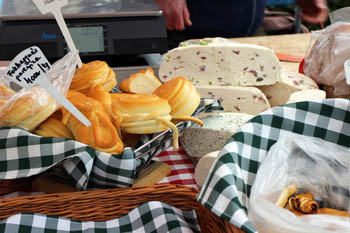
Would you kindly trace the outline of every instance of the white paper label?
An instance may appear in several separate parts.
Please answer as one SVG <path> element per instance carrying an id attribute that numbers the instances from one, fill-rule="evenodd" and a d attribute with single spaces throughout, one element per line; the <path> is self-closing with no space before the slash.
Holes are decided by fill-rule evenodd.
<path id="1" fill-rule="evenodd" d="M 33 1 L 39 9 L 42 14 L 47 14 L 45 13 L 53 12 L 57 10 L 62 8 L 64 6 L 68 4 L 68 0 L 33 0 Z"/>
<path id="2" fill-rule="evenodd" d="M 344 68 L 346 80 L 346 82 L 349 86 L 350 84 L 350 59 L 348 60 L 346 60 L 344 64 Z"/>
<path id="3" fill-rule="evenodd" d="M 24 88 L 29 89 L 34 85 L 39 85 L 45 89 L 70 112 L 86 126 L 91 126 L 91 122 L 72 104 L 68 101 L 66 97 L 61 94 L 51 83 L 46 77 L 46 73 L 51 69 L 51 65 L 39 47 L 33 46 L 23 51 L 14 58 L 11 62 L 6 71 L 6 77 L 11 81 L 15 82 L 20 86 Z"/>
<path id="4" fill-rule="evenodd" d="M 38 47 L 34 46 L 23 51 L 15 57 L 10 64 L 7 69 L 6 76 L 12 81 L 16 83 L 22 87 L 27 89 L 32 87 L 33 85 L 38 84 L 39 80 L 46 77 L 46 73 L 51 69 L 51 65 L 42 52 Z"/>

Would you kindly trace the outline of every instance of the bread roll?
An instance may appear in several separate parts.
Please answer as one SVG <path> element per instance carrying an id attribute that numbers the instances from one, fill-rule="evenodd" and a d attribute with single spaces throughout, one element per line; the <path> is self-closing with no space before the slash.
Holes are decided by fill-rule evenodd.
<path id="1" fill-rule="evenodd" d="M 171 107 L 170 115 L 175 116 L 191 116 L 199 105 L 200 103 L 200 96 L 196 89 L 190 81 L 183 77 L 177 77 L 163 84 L 155 90 L 153 94 L 157 95 L 162 98 L 167 99 Z"/>
<path id="2" fill-rule="evenodd" d="M 123 92 L 142 94 L 152 94 L 156 88 L 157 89 L 161 84 L 161 83 L 158 78 L 154 75 L 154 71 L 150 68 L 145 69 L 147 70 L 141 70 L 137 73 L 132 75 L 128 78 L 124 80 L 120 83 L 120 90 L 125 91 Z"/>
<path id="3" fill-rule="evenodd" d="M 96 86 L 92 88 L 92 89 L 88 94 L 87 92 L 87 96 L 92 98 L 98 101 L 102 104 L 104 108 L 107 113 L 111 114 L 111 107 L 112 101 L 110 93 L 106 91 L 102 85 L 96 85 Z"/>
<path id="4" fill-rule="evenodd" d="M 61 120 L 56 119 L 55 116 L 50 116 L 49 118 L 42 123 L 35 129 L 34 134 L 44 137 L 49 137 L 68 138 L 72 139 L 74 138 L 72 134 L 68 128 L 61 122 Z"/>
<path id="5" fill-rule="evenodd" d="M 171 117 L 169 114 L 171 110 L 170 106 L 166 100 L 155 95 L 139 94 L 115 93 L 117 94 L 111 94 L 113 102 L 112 105 L 113 115 L 117 116 L 115 120 L 115 125 L 121 128 L 122 131 L 133 134 L 147 134 L 161 132 L 170 128 L 173 130 L 173 144 L 174 148 L 178 148 L 178 128 L 170 121 Z"/>
<path id="6" fill-rule="evenodd" d="M 0 99 L 8 99 L 16 93 L 12 90 L 13 89 L 7 87 L 4 85 L 0 85 Z"/>
<path id="7" fill-rule="evenodd" d="M 0 113 L 0 126 L 15 126 L 23 128 L 29 131 L 34 130 L 38 125 L 49 117 L 53 113 L 57 110 L 58 105 L 54 99 L 46 90 L 39 86 L 36 86 L 28 90 L 23 89 L 18 92 L 9 100 L 2 106 Z"/>
<path id="8" fill-rule="evenodd" d="M 4 85 L 1 84 L 0 87 L 0 107 L 4 105 L 10 97 L 14 95 L 16 93 L 11 89 L 9 88 Z"/>
<path id="9" fill-rule="evenodd" d="M 76 70 L 73 79 L 71 83 L 70 89 L 73 90 L 79 91 L 86 94 L 86 93 L 90 92 L 93 87 L 99 84 L 103 86 L 106 91 L 109 92 L 116 86 L 117 82 L 116 75 L 114 71 L 110 68 L 106 62 L 102 61 L 95 61 L 85 64 Z"/>
<path id="10" fill-rule="evenodd" d="M 100 102 L 92 98 L 88 97 L 81 93 L 74 91 L 69 91 L 67 97 L 90 121 L 92 126 L 88 127 L 84 126 L 81 122 L 68 112 L 66 109 L 62 108 L 63 117 L 62 122 L 69 128 L 73 135 L 76 140 L 83 143 L 91 146 L 97 150 L 113 154 L 120 154 L 123 150 L 123 143 L 120 138 L 116 129 L 112 122 L 110 115 L 106 112 L 104 108 Z"/>

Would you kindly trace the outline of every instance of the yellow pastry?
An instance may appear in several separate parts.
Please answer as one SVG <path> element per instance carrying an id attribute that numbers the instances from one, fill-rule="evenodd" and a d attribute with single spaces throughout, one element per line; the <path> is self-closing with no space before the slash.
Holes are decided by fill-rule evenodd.
<path id="1" fill-rule="evenodd" d="M 79 91 L 86 94 L 90 92 L 92 88 L 99 84 L 103 86 L 106 91 L 109 92 L 116 86 L 117 82 L 116 75 L 112 68 L 110 68 L 106 62 L 102 61 L 95 61 L 85 64 L 76 70 L 70 87 L 71 90 Z"/>
<path id="2" fill-rule="evenodd" d="M 198 92 L 190 81 L 183 77 L 177 77 L 163 84 L 155 90 L 153 94 L 157 95 L 162 98 L 168 100 L 169 104 L 171 107 L 171 113 L 169 113 L 173 116 L 191 116 L 199 105 L 200 103 L 200 96 Z"/>
<path id="3" fill-rule="evenodd" d="M 172 118 L 170 114 L 171 108 L 167 100 L 163 99 L 156 95 L 116 93 L 116 94 L 111 94 L 112 98 L 112 109 L 116 127 L 121 128 L 122 131 L 133 134 L 147 134 L 160 132 L 170 128 L 173 132 L 173 145 L 176 150 L 178 147 L 178 128 L 171 122 Z M 192 120 L 201 124 L 201 120 L 184 117 L 187 120 Z"/>
<path id="4" fill-rule="evenodd" d="M 23 128 L 29 131 L 33 130 L 42 122 L 47 119 L 50 115 L 56 111 L 58 106 L 55 100 L 46 90 L 39 86 L 35 86 L 29 90 L 22 89 L 21 91 L 17 93 L 9 100 L 2 106 L 0 113 L 0 126 L 15 126 Z"/>
<path id="5" fill-rule="evenodd" d="M 66 109 L 62 108 L 62 112 L 63 116 L 62 121 L 70 130 L 76 140 L 83 143 L 91 146 L 97 150 L 113 154 L 120 154 L 123 150 L 124 145 L 119 136 L 117 130 L 113 124 L 110 115 L 106 112 L 104 108 L 100 102 L 81 93 L 74 91 L 69 91 L 67 97 L 91 122 L 92 126 L 88 127 L 84 126 L 81 122 L 68 112 Z"/>
<path id="6" fill-rule="evenodd" d="M 69 129 L 61 122 L 61 120 L 56 119 L 55 116 L 50 116 L 49 118 L 42 123 L 35 129 L 34 134 L 44 137 L 49 137 L 68 138 L 73 139 L 73 136 Z"/>

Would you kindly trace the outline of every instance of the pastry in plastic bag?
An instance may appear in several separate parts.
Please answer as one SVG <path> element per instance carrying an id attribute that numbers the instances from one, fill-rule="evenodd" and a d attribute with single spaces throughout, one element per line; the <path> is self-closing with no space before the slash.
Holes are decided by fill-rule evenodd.
<path id="1" fill-rule="evenodd" d="M 42 86 L 35 86 L 30 89 L 21 89 L 10 97 L 0 108 L 0 126 L 15 126 L 23 128 L 29 131 L 34 130 L 40 123 L 44 121 L 61 106 L 59 104 Z M 77 53 L 75 52 L 71 52 L 64 57 L 53 64 L 51 70 L 46 74 L 46 78 L 50 80 L 53 86 L 64 95 L 66 94 L 75 70 Z M 10 90 L 9 93 L 13 93 Z"/>
<path id="2" fill-rule="evenodd" d="M 0 110 L 0 122 L 1 126 L 15 126 L 23 128 L 31 131 L 36 128 L 39 124 L 45 120 L 53 113 L 57 110 L 58 105 L 55 100 L 46 90 L 38 86 L 36 86 L 29 90 L 23 89 L 19 92 L 12 98 L 3 105 Z"/>
<path id="3" fill-rule="evenodd" d="M 248 216 L 258 231 L 262 233 L 268 232 L 281 233 L 320 233 L 347 232 L 350 227 L 350 219 L 338 216 L 347 216 L 344 212 L 350 212 L 349 182 L 348 178 L 350 165 L 349 158 L 349 148 L 345 147 L 316 138 L 306 136 L 296 135 L 290 136 L 289 134 L 280 136 L 278 141 L 270 148 L 265 159 L 258 169 L 249 199 L 249 207 Z M 288 208 L 283 205 L 287 202 Z"/>
<path id="4" fill-rule="evenodd" d="M 11 97 L 15 94 L 15 91 L 14 91 L 10 88 L 3 84 L 0 84 L 0 107 L 4 105 L 8 100 Z"/>
<path id="5" fill-rule="evenodd" d="M 314 198 L 313 194 L 311 192 L 307 192 L 307 193 L 296 194 L 296 195 L 290 198 L 288 203 L 290 209 L 295 211 L 299 211 L 306 214 L 314 214 L 318 213 L 319 206 L 318 205 Z"/>
<path id="6" fill-rule="evenodd" d="M 350 86 L 346 84 L 344 68 L 344 62 L 350 58 L 350 23 L 340 22 L 333 24 L 322 30 L 312 32 L 312 37 L 314 42 L 307 55 L 306 55 L 303 69 L 305 74 L 315 80 L 318 84 L 322 84 L 332 88 L 325 89 L 328 97 L 332 97 L 350 95 Z"/>

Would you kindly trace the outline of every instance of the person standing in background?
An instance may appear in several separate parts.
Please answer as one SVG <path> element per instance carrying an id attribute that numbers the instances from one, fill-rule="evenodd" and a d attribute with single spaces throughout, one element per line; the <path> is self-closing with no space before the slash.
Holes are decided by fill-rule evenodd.
<path id="1" fill-rule="evenodd" d="M 256 30 L 262 22 L 264 15 L 264 11 L 267 0 L 155 0 L 155 2 L 163 12 L 169 34 L 169 38 L 173 37 L 178 39 L 179 41 L 189 39 L 209 37 L 243 37 L 253 35 Z"/>
<path id="2" fill-rule="evenodd" d="M 226 38 L 252 36 L 261 24 L 264 18 L 264 13 L 267 0 L 155 0 L 155 2 L 162 11 L 165 19 L 168 31 L 169 45 L 170 49 L 177 46 L 179 42 L 189 39 L 195 39 L 207 37 L 228 37 Z M 328 18 L 328 10 L 326 0 L 297 0 L 297 4 L 301 5 L 302 11 L 302 19 L 311 24 L 322 23 Z"/>

